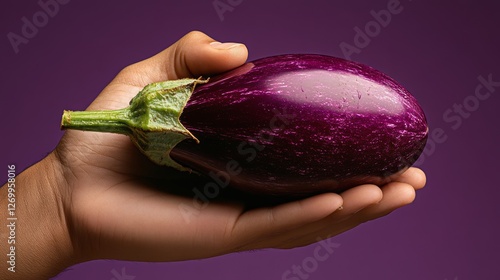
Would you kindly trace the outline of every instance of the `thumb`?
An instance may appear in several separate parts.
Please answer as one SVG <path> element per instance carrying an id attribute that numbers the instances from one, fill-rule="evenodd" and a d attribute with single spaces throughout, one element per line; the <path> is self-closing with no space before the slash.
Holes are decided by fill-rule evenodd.
<path id="1" fill-rule="evenodd" d="M 140 62 L 131 65 L 122 70 L 113 82 L 116 80 L 131 85 L 141 87 L 153 82 L 191 77 L 206 76 L 221 73 L 237 67 L 245 63 L 248 53 L 246 46 L 240 43 L 220 43 L 203 33 L 198 31 L 193 31 L 187 34 L 165 50 L 152 57 Z"/>
<path id="2" fill-rule="evenodd" d="M 164 62 L 169 60 L 171 63 L 169 64 L 170 68 L 167 73 L 168 77 L 173 79 L 189 77 L 196 77 L 202 75 L 208 75 L 221 73 L 237 67 L 241 65 L 246 61 L 248 54 L 247 48 L 242 43 L 220 43 L 209 37 L 203 33 L 197 31 L 193 31 L 186 35 L 178 41 L 171 47 L 165 50 L 165 56 L 170 59 L 162 59 L 160 55 L 153 58 Z"/>
<path id="3" fill-rule="evenodd" d="M 87 109 L 91 110 L 114 109 L 121 108 L 127 105 L 130 99 L 141 89 L 148 84 L 161 81 L 191 77 L 206 76 L 224 72 L 237 67 L 245 63 L 248 53 L 246 46 L 239 43 L 222 43 L 218 42 L 201 32 L 197 31 L 193 31 L 187 34 L 165 50 L 149 58 L 125 67 L 111 82 L 101 93 Z"/>

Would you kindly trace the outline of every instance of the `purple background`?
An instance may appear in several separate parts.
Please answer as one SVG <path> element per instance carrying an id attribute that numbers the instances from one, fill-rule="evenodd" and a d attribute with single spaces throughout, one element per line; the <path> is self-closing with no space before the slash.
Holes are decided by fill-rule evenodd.
<path id="1" fill-rule="evenodd" d="M 477 77 L 492 74 L 493 80 L 500 81 L 500 33 L 497 1 L 443 1 L 403 0 L 402 12 L 393 16 L 389 25 L 383 28 L 359 54 L 353 54 L 351 59 L 373 66 L 395 78 L 415 95 L 426 112 L 431 129 L 442 128 L 447 136 L 446 142 L 435 145 L 434 151 L 429 148 L 421 166 L 428 174 L 428 186 L 418 193 L 416 203 L 384 218 L 367 224 L 334 238 L 334 242 L 342 245 L 310 275 L 308 279 L 500 279 L 500 211 L 498 205 L 500 186 L 498 181 L 500 128 L 498 111 L 500 87 L 455 129 L 443 117 L 444 112 L 473 95 L 478 82 Z M 4 0 L 2 4 L 0 33 L 2 97 L 0 103 L 0 117 L 2 132 L 0 151 L 0 169 L 14 162 L 20 171 L 43 157 L 54 148 L 62 134 L 58 127 L 62 110 L 69 108 L 85 108 L 122 67 L 155 54 L 168 46 L 190 30 L 200 30 L 221 41 L 237 41 L 245 43 L 250 51 L 250 59 L 284 53 L 317 53 L 344 57 L 338 45 L 342 42 L 353 44 L 356 26 L 362 28 L 373 19 L 369 11 L 385 9 L 389 1 L 289 1 L 244 0 L 233 11 L 224 13 L 222 22 L 213 7 L 212 1 L 70 1 L 26 44 L 19 45 L 19 53 L 15 53 L 7 38 L 7 32 L 21 33 L 22 17 L 32 18 L 33 14 L 41 9 L 35 0 L 26 1 Z M 122 269 L 137 279 L 281 279 L 283 272 L 312 255 L 317 243 L 307 247 L 290 250 L 270 250 L 233 254 L 205 260 L 173 263 L 142 263 L 111 261 L 95 261 L 75 266 L 60 275 L 56 279 L 113 279 L 113 269 L 120 273 Z M 0 172 L 0 181 L 6 182 L 7 172 Z"/>

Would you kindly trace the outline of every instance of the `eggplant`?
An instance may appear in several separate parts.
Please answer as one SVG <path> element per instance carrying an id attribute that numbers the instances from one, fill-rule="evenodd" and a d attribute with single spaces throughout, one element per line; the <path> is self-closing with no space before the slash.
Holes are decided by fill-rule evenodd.
<path id="1" fill-rule="evenodd" d="M 137 147 L 154 162 L 183 170 L 191 170 L 209 176 L 246 192 L 274 196 L 303 196 L 326 192 L 340 192 L 360 184 L 385 184 L 412 165 L 421 153 L 427 141 L 428 127 L 424 112 L 412 95 L 392 78 L 368 66 L 334 57 L 308 54 L 295 54 L 269 57 L 247 63 L 233 70 L 207 80 L 185 79 L 148 85 L 133 99 L 127 108 L 110 112 L 78 112 L 64 111 L 61 128 L 121 133 L 129 136 Z"/>

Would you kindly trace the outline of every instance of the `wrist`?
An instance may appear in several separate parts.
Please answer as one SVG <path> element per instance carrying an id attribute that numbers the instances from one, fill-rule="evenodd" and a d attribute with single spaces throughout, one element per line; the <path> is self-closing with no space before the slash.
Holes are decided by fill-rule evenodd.
<path id="1" fill-rule="evenodd" d="M 5 279 L 35 279 L 48 278 L 55 275 L 63 269 L 75 263 L 75 259 L 70 235 L 68 230 L 65 205 L 64 201 L 70 197 L 64 193 L 68 189 L 64 180 L 60 163 L 55 154 L 51 153 L 45 158 L 16 176 L 15 181 L 15 220 L 9 221 L 15 223 L 15 244 L 8 244 L 9 233 L 2 229 L 0 241 L 2 245 L 0 251 L 2 258 L 6 258 L 12 245 L 15 249 L 15 272 L 4 267 L 0 272 L 0 278 Z M 8 185 L 6 184 L 0 190 L 0 221 L 6 224 L 8 216 L 7 209 L 8 205 Z"/>

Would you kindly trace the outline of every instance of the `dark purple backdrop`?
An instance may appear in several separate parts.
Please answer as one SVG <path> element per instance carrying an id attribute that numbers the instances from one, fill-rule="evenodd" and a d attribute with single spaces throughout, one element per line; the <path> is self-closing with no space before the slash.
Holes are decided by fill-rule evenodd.
<path id="1" fill-rule="evenodd" d="M 421 166 L 428 174 L 428 186 L 418 193 L 416 203 L 382 219 L 365 224 L 332 240 L 341 245 L 311 272 L 308 279 L 399 279 L 419 280 L 470 279 L 500 279 L 500 211 L 498 205 L 500 186 L 498 181 L 500 129 L 498 112 L 500 87 L 492 87 L 493 92 L 480 100 L 474 96 L 480 75 L 500 82 L 500 33 L 497 1 L 446 1 L 402 0 L 399 8 L 385 27 L 373 23 L 374 17 L 369 11 L 387 9 L 389 0 L 365 1 L 306 1 L 222 0 L 214 2 L 233 4 L 232 10 L 218 15 L 212 1 L 68 1 L 44 24 L 42 15 L 38 14 L 39 31 L 15 52 L 7 34 L 12 32 L 22 36 L 23 16 L 33 21 L 33 15 L 42 10 L 36 0 L 3 0 L 0 29 L 2 97 L 0 105 L 1 137 L 0 181 L 5 182 L 7 177 L 7 164 L 15 163 L 20 171 L 43 157 L 54 148 L 62 134 L 59 125 L 62 109 L 85 108 L 122 67 L 155 54 L 168 46 L 190 30 L 201 30 L 221 41 L 236 41 L 245 43 L 250 51 L 250 59 L 284 53 L 318 53 L 343 57 L 340 44 L 355 46 L 356 27 L 363 29 L 368 26 L 372 36 L 369 43 L 358 41 L 358 51 L 349 58 L 372 66 L 392 76 L 412 92 L 424 108 L 433 132 L 445 134 L 432 140 Z M 304 248 L 289 250 L 270 250 L 233 254 L 205 260 L 173 263 L 142 263 L 111 261 L 95 261 L 75 266 L 58 276 L 58 280 L 73 279 L 281 279 L 284 271 L 311 259 L 317 243 Z M 449 110 L 465 102 L 467 110 L 462 116 Z"/>

